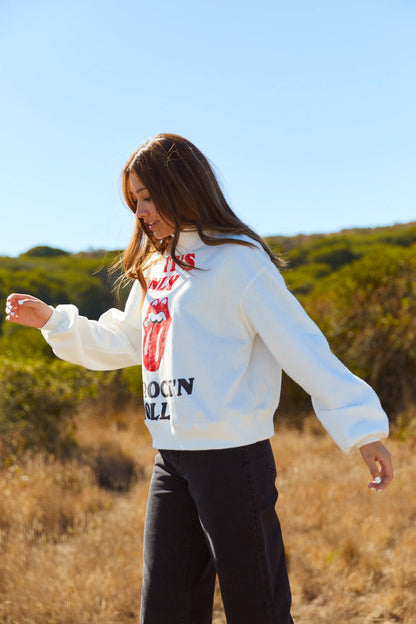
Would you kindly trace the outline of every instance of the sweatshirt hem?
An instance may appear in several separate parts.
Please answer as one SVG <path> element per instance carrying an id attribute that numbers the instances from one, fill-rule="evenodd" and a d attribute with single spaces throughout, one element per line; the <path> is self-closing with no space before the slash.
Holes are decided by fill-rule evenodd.
<path id="1" fill-rule="evenodd" d="M 267 439 L 273 438 L 275 432 L 273 422 L 264 423 L 260 426 L 256 423 L 256 428 L 248 431 L 238 423 L 233 422 L 231 427 L 231 423 L 224 422 L 202 427 L 199 423 L 196 427 L 182 426 L 172 424 L 167 431 L 163 432 L 156 429 L 161 426 L 159 422 L 152 427 L 152 423 L 146 421 L 146 424 L 151 434 L 154 448 L 168 450 L 210 450 L 231 448 L 243 446 Z"/>

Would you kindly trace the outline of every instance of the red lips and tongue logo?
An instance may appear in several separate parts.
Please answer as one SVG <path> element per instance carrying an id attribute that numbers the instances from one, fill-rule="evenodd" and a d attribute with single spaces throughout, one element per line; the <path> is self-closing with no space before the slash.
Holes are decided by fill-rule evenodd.
<path id="1" fill-rule="evenodd" d="M 160 299 L 156 299 L 151 302 L 148 309 L 146 317 L 143 323 L 144 332 L 143 349 L 143 364 L 147 370 L 153 372 L 158 370 L 164 352 L 168 330 L 172 320 L 169 312 L 168 303 L 168 298 Z"/>

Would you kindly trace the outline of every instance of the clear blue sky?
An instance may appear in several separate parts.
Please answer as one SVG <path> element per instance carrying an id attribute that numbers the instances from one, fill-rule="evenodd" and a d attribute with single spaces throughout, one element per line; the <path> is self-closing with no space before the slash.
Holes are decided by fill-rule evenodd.
<path id="1" fill-rule="evenodd" d="M 71 250 L 125 248 L 134 222 L 120 199 L 119 174 L 129 154 L 153 134 L 166 131 L 182 134 L 196 143 L 217 166 L 227 195 L 235 211 L 262 235 L 328 232 L 350 227 L 376 226 L 416 220 L 416 121 L 416 3 L 412 0 L 172 0 L 62 0 L 0 0 L 0 199 L 1 221 L 0 254 L 16 255 L 35 245 L 45 244 Z"/>

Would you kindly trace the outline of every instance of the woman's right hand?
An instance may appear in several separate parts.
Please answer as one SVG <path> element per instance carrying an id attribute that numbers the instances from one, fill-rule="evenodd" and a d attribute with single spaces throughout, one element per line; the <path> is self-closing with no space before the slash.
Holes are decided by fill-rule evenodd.
<path id="1" fill-rule="evenodd" d="M 52 315 L 52 310 L 47 304 L 33 296 L 26 294 L 19 294 L 13 293 L 7 298 L 6 307 L 6 320 L 18 324 L 37 328 L 39 329 L 43 327 Z"/>

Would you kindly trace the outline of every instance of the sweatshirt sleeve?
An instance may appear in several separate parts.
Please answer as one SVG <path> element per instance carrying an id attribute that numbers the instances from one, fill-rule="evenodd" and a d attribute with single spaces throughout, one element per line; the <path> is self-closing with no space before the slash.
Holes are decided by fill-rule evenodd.
<path id="1" fill-rule="evenodd" d="M 52 316 L 40 331 L 58 357 L 65 360 L 92 370 L 112 370 L 140 364 L 141 360 L 141 325 L 140 316 L 141 292 L 139 283 L 135 282 L 130 292 L 124 311 L 116 309 L 110 309 L 101 316 L 98 321 L 92 320 L 80 315 L 78 309 L 73 305 L 60 305 L 53 309 Z"/>
<path id="2" fill-rule="evenodd" d="M 311 396 L 313 406 L 318 418 L 339 447 L 345 452 L 369 442 L 388 437 L 388 419 L 377 396 L 370 386 L 347 369 L 331 351 L 325 337 L 287 288 L 281 274 L 273 267 L 267 268 L 261 270 L 246 288 L 242 300 L 242 311 L 252 328 L 263 340 L 282 369 Z"/>

